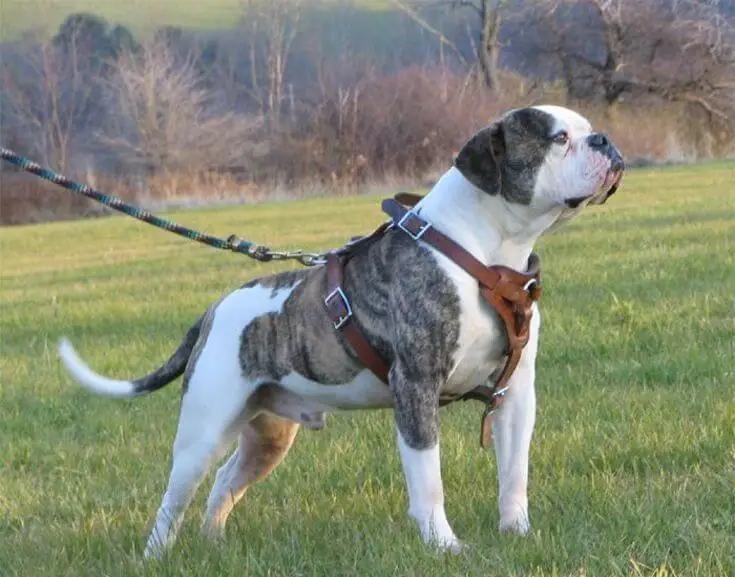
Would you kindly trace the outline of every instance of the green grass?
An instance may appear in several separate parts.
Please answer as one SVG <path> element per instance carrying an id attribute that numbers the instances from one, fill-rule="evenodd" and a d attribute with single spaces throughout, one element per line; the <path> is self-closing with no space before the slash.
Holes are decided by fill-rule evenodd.
<path id="1" fill-rule="evenodd" d="M 120 401 L 91 396 L 70 381 L 56 360 L 55 342 L 67 334 L 97 370 L 118 377 L 138 376 L 161 363 L 201 311 L 220 294 L 255 276 L 281 268 L 210 250 L 122 217 L 0 230 L 1 281 L 0 572 L 3 576 L 254 575 L 667 575 L 732 576 L 735 569 L 735 164 L 721 163 L 687 168 L 654 169 L 629 173 L 621 191 L 606 206 L 592 210 L 539 245 L 545 268 L 544 316 L 537 385 L 539 406 L 531 459 L 530 496 L 533 533 L 527 538 L 499 535 L 494 457 L 477 446 L 480 406 L 464 403 L 443 410 L 442 451 L 448 515 L 457 533 L 472 546 L 457 558 L 427 552 L 406 515 L 406 500 L 389 411 L 333 415 L 322 432 L 302 431 L 287 460 L 267 481 L 253 489 L 233 513 L 224 546 L 212 546 L 198 538 L 198 525 L 212 477 L 208 477 L 189 511 L 179 542 L 170 557 L 141 571 L 140 552 L 166 482 L 180 395 L 178 384 L 143 399 Z M 187 212 L 174 215 L 184 223 L 220 234 L 235 232 L 277 246 L 330 247 L 383 221 L 375 198 L 363 197 Z"/>

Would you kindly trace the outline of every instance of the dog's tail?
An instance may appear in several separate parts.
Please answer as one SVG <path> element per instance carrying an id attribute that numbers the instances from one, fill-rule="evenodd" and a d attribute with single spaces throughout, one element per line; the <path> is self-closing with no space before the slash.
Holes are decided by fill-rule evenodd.
<path id="1" fill-rule="evenodd" d="M 59 343 L 58 350 L 61 359 L 65 367 L 72 377 L 89 390 L 102 395 L 113 397 L 132 397 L 150 393 L 164 387 L 183 373 L 199 336 L 203 318 L 197 322 L 188 332 L 182 343 L 166 362 L 159 368 L 145 377 L 131 381 L 110 379 L 94 372 L 79 356 L 68 339 L 62 338 Z"/>

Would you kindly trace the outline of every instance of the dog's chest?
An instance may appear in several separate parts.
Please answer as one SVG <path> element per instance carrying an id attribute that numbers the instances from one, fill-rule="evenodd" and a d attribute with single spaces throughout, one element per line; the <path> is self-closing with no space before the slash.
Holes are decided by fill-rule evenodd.
<path id="1" fill-rule="evenodd" d="M 462 394 L 481 384 L 484 384 L 495 371 L 501 368 L 505 358 L 506 339 L 504 329 L 497 316 L 479 294 L 476 283 L 463 282 L 458 285 L 461 312 L 459 337 L 456 350 L 453 355 L 452 366 L 443 392 L 447 393 Z"/>

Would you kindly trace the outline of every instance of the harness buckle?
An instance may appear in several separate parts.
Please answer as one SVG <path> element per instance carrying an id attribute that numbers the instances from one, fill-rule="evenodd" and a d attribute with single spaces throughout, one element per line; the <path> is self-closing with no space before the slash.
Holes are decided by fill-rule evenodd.
<path id="1" fill-rule="evenodd" d="M 409 211 L 398 221 L 397 226 L 415 240 L 419 240 L 427 230 L 431 229 L 431 224 L 420 217 L 411 211 Z M 414 222 L 418 221 L 418 229 L 414 231 L 410 229 L 411 224 L 408 220 L 413 218 Z"/>
<path id="2" fill-rule="evenodd" d="M 524 284 L 522 288 L 526 291 L 529 292 L 538 284 L 539 284 L 537 279 L 536 278 L 532 278 Z"/>
<path id="3" fill-rule="evenodd" d="M 327 309 L 335 313 L 333 316 L 333 325 L 335 329 L 339 329 L 352 317 L 353 313 L 348 299 L 341 287 L 338 287 L 323 299 Z M 336 304 L 333 300 L 337 298 L 341 299 Z"/>
<path id="4" fill-rule="evenodd" d="M 536 278 L 532 278 L 524 284 L 523 289 L 530 296 L 531 300 L 536 301 L 540 298 L 542 290 L 542 286 L 540 280 Z"/>

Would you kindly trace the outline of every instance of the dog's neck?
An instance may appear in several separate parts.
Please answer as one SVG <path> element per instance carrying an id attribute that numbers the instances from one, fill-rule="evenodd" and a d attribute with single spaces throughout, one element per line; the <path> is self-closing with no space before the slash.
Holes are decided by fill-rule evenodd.
<path id="1" fill-rule="evenodd" d="M 491 195 L 481 190 L 468 181 L 454 166 L 443 175 L 420 205 L 420 214 L 441 232 L 453 239 L 486 265 L 503 265 L 525 272 L 528 259 L 539 236 L 553 225 L 562 212 L 562 208 L 541 212 L 530 206 L 514 205 L 507 202 L 499 195 Z"/>

